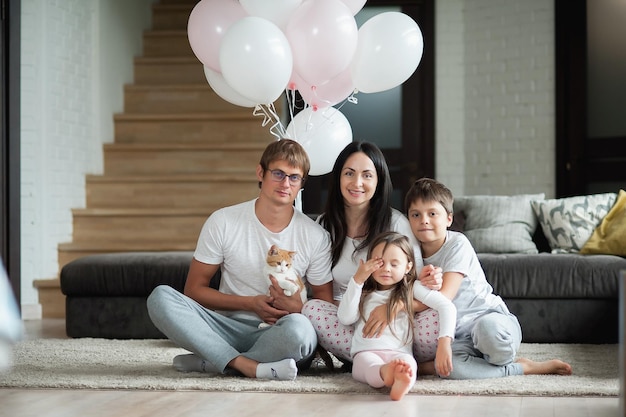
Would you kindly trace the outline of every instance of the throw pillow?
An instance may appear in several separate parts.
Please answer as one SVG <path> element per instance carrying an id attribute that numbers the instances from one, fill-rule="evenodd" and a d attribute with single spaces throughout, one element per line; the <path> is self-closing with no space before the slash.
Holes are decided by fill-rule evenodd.
<path id="1" fill-rule="evenodd" d="M 553 253 L 577 253 L 591 236 L 594 230 L 609 211 L 615 201 L 617 195 L 613 193 L 605 193 L 591 195 L 531 201 L 531 205 L 536 215 Z"/>
<path id="2" fill-rule="evenodd" d="M 463 196 L 454 199 L 454 213 L 462 213 L 465 220 L 463 232 L 472 244 L 476 252 L 481 253 L 538 253 L 537 247 L 531 238 L 537 226 L 537 220 L 530 205 L 530 200 L 544 199 L 544 193 L 536 194 L 509 196 Z"/>
<path id="3" fill-rule="evenodd" d="M 584 254 L 611 254 L 621 256 L 626 256 L 626 191 L 620 189 L 617 200 L 611 209 L 594 231 L 592 235 L 583 247 L 580 252 Z"/>

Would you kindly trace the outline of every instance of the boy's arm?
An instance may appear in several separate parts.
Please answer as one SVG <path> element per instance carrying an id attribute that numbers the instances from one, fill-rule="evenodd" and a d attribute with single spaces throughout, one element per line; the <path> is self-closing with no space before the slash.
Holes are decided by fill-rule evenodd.
<path id="1" fill-rule="evenodd" d="M 431 290 L 416 282 L 413 289 L 413 294 L 415 298 L 438 312 L 439 318 L 439 337 L 449 337 L 454 340 L 456 321 L 456 308 L 450 299 L 440 292 Z"/>

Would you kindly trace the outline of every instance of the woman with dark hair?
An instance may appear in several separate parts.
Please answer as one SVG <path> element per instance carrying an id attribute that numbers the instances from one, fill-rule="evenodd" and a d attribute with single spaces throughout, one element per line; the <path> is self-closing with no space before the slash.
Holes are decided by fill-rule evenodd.
<path id="1" fill-rule="evenodd" d="M 346 146 L 338 156 L 333 167 L 326 206 L 318 221 L 330 234 L 331 242 L 333 286 L 333 303 L 313 298 L 304 305 L 302 312 L 312 323 L 318 335 L 318 344 L 323 348 L 341 360 L 350 361 L 350 348 L 354 327 L 342 325 L 337 318 L 337 307 L 345 292 L 349 281 L 356 271 L 361 260 L 366 260 L 368 248 L 374 238 L 383 231 L 395 231 L 407 236 L 415 248 L 419 248 L 418 243 L 411 231 L 407 218 L 399 211 L 391 207 L 392 184 L 387 164 L 383 154 L 376 145 L 368 142 L 352 142 Z M 385 306 L 380 306 L 371 315 L 364 328 L 365 337 L 378 337 L 388 324 Z M 440 269 L 428 266 L 421 269 L 420 282 L 432 289 L 439 289 L 441 285 L 441 274 Z M 421 257 L 417 260 L 421 268 Z"/>

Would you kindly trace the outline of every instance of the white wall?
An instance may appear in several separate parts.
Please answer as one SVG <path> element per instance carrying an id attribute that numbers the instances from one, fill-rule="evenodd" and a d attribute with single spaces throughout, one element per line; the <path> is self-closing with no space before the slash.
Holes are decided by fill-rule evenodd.
<path id="1" fill-rule="evenodd" d="M 123 84 L 132 82 L 133 71 L 132 58 L 141 54 L 142 31 L 150 26 L 152 0 L 23 0 L 21 28 L 21 210 L 21 302 L 25 319 L 37 312 L 38 295 L 32 281 L 58 277 L 57 244 L 72 241 L 72 208 L 85 208 L 85 175 L 102 173 L 102 142 L 112 141 L 113 131 L 112 113 L 121 112 L 123 107 Z"/>
<path id="2" fill-rule="evenodd" d="M 436 68 L 437 85 L 436 98 L 436 113 L 437 178 L 448 184 L 456 195 L 485 194 L 511 194 L 544 192 L 549 197 L 555 193 L 555 151 L 554 6 L 551 0 L 471 0 L 448 0 L 437 3 L 436 37 L 437 41 Z"/>

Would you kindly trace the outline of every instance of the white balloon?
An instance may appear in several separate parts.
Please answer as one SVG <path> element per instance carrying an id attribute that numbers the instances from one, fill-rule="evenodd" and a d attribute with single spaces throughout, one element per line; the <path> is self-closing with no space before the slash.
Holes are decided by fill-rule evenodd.
<path id="1" fill-rule="evenodd" d="M 302 4 L 303 0 L 239 0 L 243 8 L 249 15 L 264 18 L 274 23 L 278 26 L 283 29 L 287 26 L 289 19 L 295 10 Z"/>
<path id="2" fill-rule="evenodd" d="M 209 68 L 208 66 L 204 65 L 204 74 L 209 84 L 215 93 L 223 99 L 233 104 L 244 107 L 255 107 L 257 103 L 243 96 L 237 92 L 227 83 L 222 74 Z"/>
<path id="3" fill-rule="evenodd" d="M 350 9 L 353 15 L 355 15 L 362 9 L 366 2 L 366 0 L 342 0 L 343 3 L 347 5 Z"/>
<path id="4" fill-rule="evenodd" d="M 352 78 L 355 86 L 360 92 L 373 93 L 388 90 L 401 84 L 411 76 L 419 64 L 423 53 L 423 36 L 416 22 L 406 14 L 398 12 L 385 12 L 372 17 L 363 24 L 359 30 L 357 50 L 351 64 Z"/>
<path id="5" fill-rule="evenodd" d="M 329 107 L 315 112 L 312 107 L 308 107 L 297 114 L 286 128 L 287 137 L 297 141 L 301 144 L 308 154 L 311 164 L 309 175 L 322 175 L 331 172 L 336 159 L 339 154 L 352 140 L 352 129 L 346 117 L 338 110 L 333 107 Z"/>
<path id="6" fill-rule="evenodd" d="M 284 91 L 289 81 L 293 65 L 293 58 L 288 40 L 278 26 L 268 20 L 254 16 L 248 16 L 241 19 L 233 24 L 224 35 L 220 47 L 220 66 L 222 74 L 227 83 L 238 93 L 259 104 L 268 104 L 274 102 Z"/>

